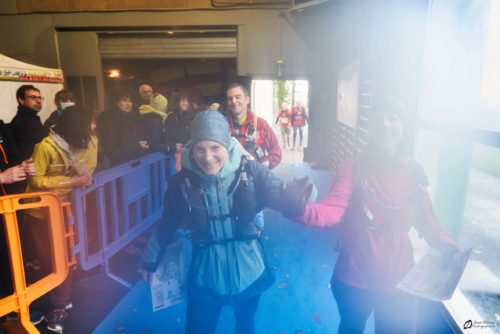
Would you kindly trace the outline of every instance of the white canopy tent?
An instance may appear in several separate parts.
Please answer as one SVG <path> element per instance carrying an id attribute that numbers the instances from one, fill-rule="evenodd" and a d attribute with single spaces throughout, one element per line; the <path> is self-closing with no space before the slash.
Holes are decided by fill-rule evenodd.
<path id="1" fill-rule="evenodd" d="M 22 62 L 0 54 L 0 119 L 7 123 L 16 115 L 18 103 L 16 97 L 16 92 L 19 87 L 26 84 L 32 85 L 39 89 L 41 94 L 45 98 L 42 104 L 42 109 L 39 114 L 42 122 L 56 109 L 54 102 L 55 93 L 63 88 L 63 75 L 62 70 L 42 67 Z"/>

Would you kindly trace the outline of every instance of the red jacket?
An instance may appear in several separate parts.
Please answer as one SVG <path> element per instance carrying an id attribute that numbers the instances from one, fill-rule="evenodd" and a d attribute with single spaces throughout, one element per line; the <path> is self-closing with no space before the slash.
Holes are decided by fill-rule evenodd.
<path id="1" fill-rule="evenodd" d="M 451 237 L 439 224 L 434 214 L 428 194 L 421 186 L 420 178 L 423 173 L 421 167 L 409 158 L 403 158 L 394 165 L 378 168 L 368 166 L 362 176 L 354 160 L 347 160 L 339 168 L 332 188 L 320 202 L 307 204 L 305 213 L 298 221 L 309 226 L 324 227 L 334 225 L 340 222 L 340 251 L 333 275 L 337 279 L 350 285 L 375 291 L 390 292 L 396 290 L 395 286 L 413 267 L 413 250 L 408 233 L 413 225 L 419 233 L 432 247 L 443 251 L 450 247 L 456 247 L 457 243 Z M 354 191 L 356 187 L 365 191 Z"/>
<path id="2" fill-rule="evenodd" d="M 247 119 L 240 127 L 236 124 L 231 116 L 228 117 L 232 136 L 236 138 L 243 146 L 258 162 L 262 163 L 269 162 L 269 168 L 271 169 L 277 166 L 280 162 L 282 158 L 282 155 L 280 147 L 276 137 L 272 129 L 265 120 L 257 116 L 249 110 L 247 112 Z"/>
<path id="3" fill-rule="evenodd" d="M 294 107 L 292 111 L 291 119 L 292 125 L 297 126 L 302 126 L 306 124 L 308 117 L 307 113 L 304 107 Z"/>
<path id="4" fill-rule="evenodd" d="M 290 126 L 291 126 L 291 110 L 289 109 L 281 109 L 276 119 L 275 124 L 279 124 L 277 123 L 279 122 L 281 128 L 286 128 Z"/>

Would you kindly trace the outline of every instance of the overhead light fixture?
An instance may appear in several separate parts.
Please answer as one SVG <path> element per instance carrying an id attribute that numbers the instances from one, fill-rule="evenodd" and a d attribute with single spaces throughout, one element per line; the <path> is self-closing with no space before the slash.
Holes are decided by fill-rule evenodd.
<path id="1" fill-rule="evenodd" d="M 107 76 L 110 78 L 120 78 L 121 76 L 121 71 L 118 69 L 110 69 Z"/>
<path id="2" fill-rule="evenodd" d="M 283 58 L 279 58 L 281 59 L 277 59 L 276 62 L 278 72 L 277 74 L 280 79 L 282 76 L 282 67 L 283 67 L 285 62 Z"/>
<path id="3" fill-rule="evenodd" d="M 167 31 L 166 33 L 169 35 L 174 35 L 174 31 Z"/>

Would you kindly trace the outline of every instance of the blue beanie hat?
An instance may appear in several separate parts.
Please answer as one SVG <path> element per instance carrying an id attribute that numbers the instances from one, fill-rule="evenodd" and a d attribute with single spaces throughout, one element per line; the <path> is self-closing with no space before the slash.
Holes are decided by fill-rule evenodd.
<path id="1" fill-rule="evenodd" d="M 191 142 L 194 144 L 204 140 L 209 140 L 217 142 L 223 145 L 227 149 L 229 149 L 231 139 L 229 125 L 226 117 L 216 110 L 207 110 L 197 114 L 190 124 L 190 134 Z"/>

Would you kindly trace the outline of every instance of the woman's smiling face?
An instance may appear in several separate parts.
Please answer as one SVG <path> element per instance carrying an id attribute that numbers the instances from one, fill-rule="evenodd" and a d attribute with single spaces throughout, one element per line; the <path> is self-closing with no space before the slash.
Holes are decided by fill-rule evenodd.
<path id="1" fill-rule="evenodd" d="M 192 149 L 191 152 L 193 158 L 196 163 L 203 172 L 208 175 L 216 175 L 223 167 L 228 158 L 228 150 L 221 144 L 217 142 L 209 140 L 204 140 L 195 144 Z"/>
<path id="2" fill-rule="evenodd" d="M 403 125 L 399 115 L 393 112 L 382 112 L 372 120 L 370 136 L 370 140 L 374 143 L 376 147 L 382 150 L 384 154 L 392 155 L 397 153 L 401 147 L 403 136 Z"/>

